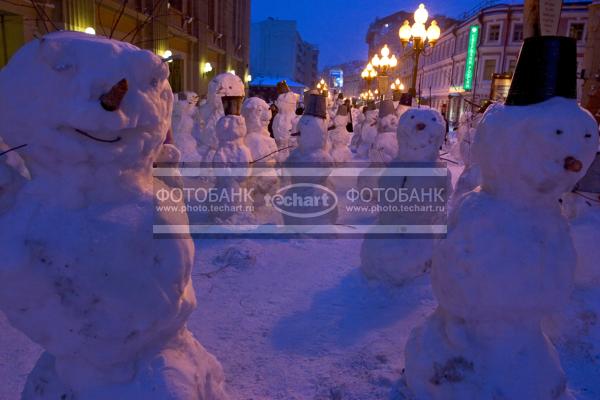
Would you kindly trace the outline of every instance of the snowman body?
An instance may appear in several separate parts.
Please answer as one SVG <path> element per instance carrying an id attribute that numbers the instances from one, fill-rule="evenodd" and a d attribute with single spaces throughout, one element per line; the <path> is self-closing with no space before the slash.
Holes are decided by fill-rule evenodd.
<path id="1" fill-rule="evenodd" d="M 197 162 L 202 161 L 198 152 L 198 144 L 193 135 L 194 125 L 198 111 L 197 105 L 198 97 L 195 93 L 189 92 L 182 92 L 177 96 L 177 100 L 174 102 L 171 128 L 173 133 L 174 143 L 181 154 L 181 161 L 186 162 Z"/>
<path id="2" fill-rule="evenodd" d="M 277 153 L 277 158 L 280 162 L 284 161 L 290 155 L 290 150 L 284 148 L 290 146 L 290 140 L 293 126 L 293 122 L 296 116 L 295 113 L 298 95 L 290 91 L 279 95 L 275 103 L 278 109 L 278 112 L 274 118 L 273 123 L 273 130 L 274 138 L 279 149 L 284 149 Z"/>
<path id="3" fill-rule="evenodd" d="M 369 279 L 376 279 L 396 285 L 401 285 L 427 272 L 430 267 L 434 243 L 433 239 L 368 239 L 364 240 L 361 251 L 361 270 Z M 410 109 L 403 114 L 398 123 L 397 138 L 399 150 L 394 162 L 401 163 L 434 163 L 438 160 L 439 147 L 443 141 L 444 135 L 443 119 L 437 111 L 429 109 Z M 410 190 L 426 187 L 429 182 L 427 177 L 410 176 L 402 178 L 403 188 Z M 390 225 L 406 223 L 406 218 L 394 212 L 382 212 L 377 216 L 380 224 Z M 398 177 L 392 177 L 384 175 L 379 179 L 378 188 L 397 188 L 399 184 Z M 417 220 L 410 220 L 415 223 L 427 225 L 434 225 L 442 222 L 433 220 L 426 213 Z M 448 191 L 448 184 L 444 190 Z"/>
<path id="4" fill-rule="evenodd" d="M 476 161 L 481 165 L 482 186 L 466 195 L 450 218 L 447 239 L 440 242 L 433 255 L 432 285 L 440 306 L 423 325 L 413 330 L 406 348 L 406 381 L 416 397 L 422 399 L 488 399 L 495 398 L 518 399 L 571 399 L 556 351 L 540 328 L 542 319 L 558 311 L 568 300 L 571 291 L 576 257 L 567 222 L 561 214 L 558 203 L 559 196 L 575 184 L 592 161 L 598 143 L 593 119 L 572 100 L 556 97 L 542 103 L 519 107 L 499 105 L 488 109 L 479 127 L 475 141 Z"/>
<path id="5" fill-rule="evenodd" d="M 23 393 L 23 399 L 47 399 L 66 398 L 225 399 L 222 370 L 218 362 L 193 337 L 186 327 L 186 322 L 196 303 L 190 275 L 195 247 L 189 236 L 163 241 L 151 240 L 154 224 L 187 224 L 187 214 L 158 212 L 154 206 L 154 190 L 170 189 L 164 182 L 152 178 L 152 165 L 158 156 L 170 125 L 172 94 L 167 80 L 168 68 L 157 56 L 128 44 L 75 32 L 59 32 L 31 42 L 21 49 L 0 74 L 0 121 L 7 128 L 5 139 L 10 146 L 27 143 L 27 153 L 21 153 L 32 177 L 19 191 L 15 205 L 0 217 L 0 250 L 3 260 L 0 264 L 0 306 L 12 324 L 46 350 L 29 377 Z M 127 79 L 126 93 L 116 94 L 114 84 Z M 33 99 L 24 95 L 32 85 L 41 95 Z M 100 66 L 96 59 L 112 60 Z M 107 92 L 113 100 L 104 101 Z"/>

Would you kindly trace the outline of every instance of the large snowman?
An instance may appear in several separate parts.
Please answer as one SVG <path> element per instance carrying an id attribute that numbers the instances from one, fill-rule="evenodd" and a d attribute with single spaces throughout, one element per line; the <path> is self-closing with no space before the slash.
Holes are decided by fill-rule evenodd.
<path id="1" fill-rule="evenodd" d="M 292 151 L 285 164 L 286 167 L 297 169 L 305 166 L 316 172 L 307 176 L 291 173 L 291 180 L 292 184 L 288 194 L 300 197 L 322 198 L 324 188 L 328 188 L 329 192 L 333 192 L 333 185 L 329 179 L 329 175 L 334 164 L 334 159 L 329 153 L 327 98 L 316 90 L 312 90 L 304 94 L 305 110 L 298 124 L 299 133 L 298 146 Z M 284 213 L 284 222 L 288 225 L 314 225 L 333 224 L 337 219 L 337 208 L 333 202 L 333 198 L 329 196 L 321 204 L 315 204 L 312 209 L 302 210 L 321 215 L 310 218 L 299 217 L 288 213 Z"/>
<path id="2" fill-rule="evenodd" d="M 278 148 L 282 150 L 277 153 L 277 161 L 284 161 L 289 156 L 290 150 L 285 148 L 290 147 L 290 142 L 293 125 L 294 120 L 296 116 L 295 112 L 299 96 L 290 90 L 290 89 L 285 81 L 280 81 L 277 86 L 277 90 L 279 94 L 275 104 L 278 109 L 278 111 L 273 120 L 273 132 Z"/>
<path id="3" fill-rule="evenodd" d="M 191 92 L 181 92 L 177 94 L 173 107 L 172 123 L 171 126 L 175 145 L 181 153 L 181 161 L 186 162 L 194 162 L 201 161 L 198 151 L 198 144 L 193 135 L 194 124 L 197 117 L 196 115 L 198 111 L 197 105 L 200 97 L 195 93 Z"/>
<path id="4" fill-rule="evenodd" d="M 187 224 L 187 214 L 159 212 L 154 206 L 153 190 L 170 190 L 162 181 L 153 180 L 152 169 L 169 129 L 173 98 L 168 82 L 168 67 L 158 56 L 125 43 L 80 33 L 58 32 L 26 44 L 0 73 L 0 122 L 8 146 L 28 145 L 20 151 L 32 178 L 18 191 L 15 205 L 0 216 L 0 306 L 12 324 L 45 350 L 29 377 L 22 397 L 26 399 L 225 399 L 223 373 L 218 361 L 198 343 L 185 325 L 197 302 L 190 277 L 195 247 L 188 234 L 172 240 L 152 240 L 153 224 Z"/>
<path id="5" fill-rule="evenodd" d="M 572 399 L 557 353 L 541 328 L 542 319 L 559 311 L 566 305 L 572 288 L 576 257 L 567 221 L 561 214 L 558 198 L 576 184 L 592 161 L 598 146 L 597 126 L 590 114 L 579 107 L 576 100 L 576 45 L 573 39 L 560 37 L 533 37 L 525 40 L 506 104 L 493 107 L 486 112 L 478 129 L 474 144 L 482 175 L 482 185 L 465 196 L 451 216 L 447 239 L 442 241 L 433 255 L 432 284 L 439 306 L 423 325 L 414 330 L 406 346 L 406 375 L 408 386 L 418 399 Z M 526 73 L 528 65 L 537 70 L 536 74 Z M 545 81 L 552 76 L 556 81 Z"/>
<path id="6" fill-rule="evenodd" d="M 381 238 L 364 240 L 361 251 L 361 270 L 366 277 L 396 285 L 400 285 L 423 274 L 430 268 L 434 242 L 432 238 L 420 238 L 394 239 Z M 409 166 L 413 165 L 430 166 L 438 160 L 439 148 L 443 142 L 445 130 L 444 121 L 440 113 L 432 109 L 418 108 L 411 108 L 403 114 L 398 123 L 397 131 L 398 153 L 393 161 L 395 166 Z M 378 223 L 382 225 L 405 225 L 409 221 L 416 225 L 435 225 L 443 222 L 432 220 L 438 215 L 433 213 L 413 213 L 408 217 L 402 213 L 391 211 L 381 211 L 378 216 Z M 396 176 L 388 176 L 385 172 L 378 182 L 378 188 L 396 188 L 400 185 L 411 192 L 431 187 L 432 181 L 431 177 L 407 176 L 401 180 Z M 449 186 L 447 182 L 444 195 L 448 198 Z M 392 206 L 395 204 L 382 204 L 386 206 Z M 393 207 L 383 207 L 387 210 Z"/>
<path id="7" fill-rule="evenodd" d="M 209 83 L 206 103 L 199 107 L 199 110 L 194 128 L 194 135 L 198 143 L 198 150 L 202 161 L 208 163 L 212 162 L 218 143 L 216 126 L 218 121 L 224 116 L 222 97 L 226 95 L 238 85 L 239 77 L 228 72 L 217 75 Z"/>

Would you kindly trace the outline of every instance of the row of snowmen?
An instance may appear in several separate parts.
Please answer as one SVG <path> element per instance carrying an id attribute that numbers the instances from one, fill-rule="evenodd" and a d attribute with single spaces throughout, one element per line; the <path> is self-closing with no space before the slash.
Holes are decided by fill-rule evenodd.
<path id="1" fill-rule="evenodd" d="M 153 191 L 170 186 L 170 182 L 153 177 L 152 166 L 164 153 L 180 154 L 176 147 L 165 143 L 173 104 L 166 63 L 154 54 L 114 40 L 73 32 L 54 32 L 31 42 L 18 51 L 0 74 L 0 121 L 4 141 L 0 145 L 0 307 L 12 324 L 46 350 L 27 379 L 23 399 L 158 399 L 227 400 L 221 364 L 199 344 L 185 325 L 196 304 L 191 278 L 195 246 L 188 233 L 171 240 L 154 240 L 146 234 L 157 225 L 187 226 L 187 216 L 155 209 Z M 598 125 L 564 87 L 575 86 L 575 70 L 560 75 L 570 83 L 536 97 L 535 87 L 510 95 L 507 104 L 490 106 L 474 130 L 470 165 L 479 168 L 476 188 L 461 192 L 450 214 L 447 238 L 434 244 L 396 239 L 388 246 L 368 240 L 363 243 L 363 272 L 372 277 L 415 276 L 430 268 L 438 309 L 413 331 L 405 350 L 407 384 L 417 399 L 572 399 L 556 351 L 542 329 L 542 321 L 568 302 L 575 274 L 587 284 L 598 278 L 597 252 L 598 218 L 598 160 Z M 255 160 L 248 143 L 261 149 L 261 155 L 276 147 L 264 140 L 268 111 L 259 99 L 248 99 L 242 106 L 243 86 L 232 74 L 222 81 L 221 111 L 200 110 L 205 127 L 214 125 L 214 136 L 200 135 L 199 146 L 216 161 Z M 366 110 L 354 143 L 358 152 L 364 140 L 374 138 L 362 154 L 373 161 L 436 162 L 445 129 L 440 114 L 430 109 L 404 109 L 395 127 L 397 154 L 386 154 L 391 135 L 384 135 L 379 149 L 372 131 L 394 134 L 394 120 L 384 108 L 378 121 L 372 108 Z M 343 125 L 344 111 L 330 119 L 324 95 L 308 92 L 305 113 L 298 121 L 298 145 L 290 152 L 289 161 L 335 163 L 331 148 L 348 146 L 345 138 L 327 139 L 332 118 L 334 131 Z M 523 52 L 552 40 L 553 51 L 566 47 L 564 58 L 576 60 L 574 42 L 552 37 L 525 41 Z M 407 177 L 403 185 L 417 187 L 423 183 L 416 177 Z M 571 229 L 557 201 L 560 197 L 571 220 Z M 540 83 L 530 76 L 524 85 Z M 378 261 L 391 248 L 395 254 Z"/>

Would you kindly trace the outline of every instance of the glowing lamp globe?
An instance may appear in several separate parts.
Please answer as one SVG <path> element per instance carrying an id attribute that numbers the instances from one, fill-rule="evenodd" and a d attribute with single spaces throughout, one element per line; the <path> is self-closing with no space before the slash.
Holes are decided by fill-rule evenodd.
<path id="1" fill-rule="evenodd" d="M 435 20 L 431 22 L 431 24 L 427 30 L 427 38 L 432 45 L 439 39 L 440 35 L 441 34 L 440 29 L 436 21 Z"/>
<path id="2" fill-rule="evenodd" d="M 415 12 L 414 15 L 414 19 L 416 23 L 425 24 L 428 18 L 428 12 L 425 7 L 424 4 L 420 4 L 418 8 Z"/>

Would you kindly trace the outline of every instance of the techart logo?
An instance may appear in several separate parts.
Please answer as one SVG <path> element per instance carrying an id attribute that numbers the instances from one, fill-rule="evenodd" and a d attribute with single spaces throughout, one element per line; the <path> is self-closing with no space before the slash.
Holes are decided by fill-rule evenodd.
<path id="1" fill-rule="evenodd" d="M 288 185 L 279 189 L 274 195 L 268 195 L 264 197 L 266 206 L 272 207 L 281 213 L 291 217 L 302 218 L 308 219 L 318 217 L 326 214 L 332 211 L 337 207 L 338 201 L 337 195 L 330 189 L 322 185 L 310 183 L 298 183 Z"/>

